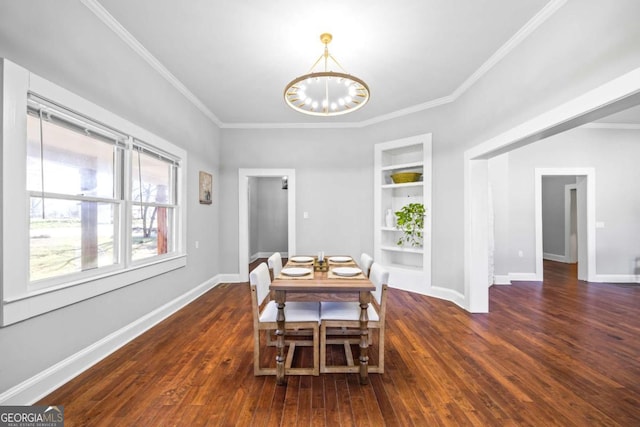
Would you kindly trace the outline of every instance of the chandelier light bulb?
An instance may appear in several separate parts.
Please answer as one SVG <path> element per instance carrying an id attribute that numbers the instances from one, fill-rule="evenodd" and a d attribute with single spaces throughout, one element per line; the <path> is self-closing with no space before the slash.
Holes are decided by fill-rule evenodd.
<path id="1" fill-rule="evenodd" d="M 324 52 L 313 65 L 308 73 L 292 80 L 286 87 L 284 91 L 285 102 L 293 109 L 305 114 L 321 116 L 335 116 L 355 111 L 363 107 L 368 101 L 370 97 L 370 90 L 364 81 L 346 72 L 329 52 L 327 45 L 332 39 L 331 34 L 325 33 L 320 36 L 321 41 L 325 45 Z M 342 72 L 330 71 L 329 62 L 333 62 L 337 70 L 341 68 Z M 323 71 L 314 71 L 314 68 L 321 64 L 325 67 Z"/>

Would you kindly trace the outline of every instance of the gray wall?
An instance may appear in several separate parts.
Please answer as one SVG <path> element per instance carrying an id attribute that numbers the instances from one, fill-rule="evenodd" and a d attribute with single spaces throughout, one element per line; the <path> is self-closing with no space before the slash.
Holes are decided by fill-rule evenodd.
<path id="1" fill-rule="evenodd" d="M 219 236 L 219 202 L 220 184 L 218 180 L 220 135 L 218 128 L 151 68 L 79 2 L 2 2 L 0 17 L 0 55 L 179 146 L 188 151 L 187 240 L 188 259 L 186 267 L 4 328 L 0 328 L 0 393 L 12 387 L 147 314 L 220 273 Z M 199 205 L 198 200 L 198 174 L 200 170 L 213 173 L 213 205 Z M 195 249 L 195 240 L 199 241 L 199 249 Z M 12 206 L 2 206 L 3 211 Z"/>
<path id="2" fill-rule="evenodd" d="M 543 231 L 543 253 L 564 257 L 565 255 L 565 185 L 575 184 L 576 180 L 575 176 L 542 176 L 541 197 L 542 223 Z"/>
<path id="3" fill-rule="evenodd" d="M 321 250 L 330 253 L 347 253 L 357 257 L 364 248 L 372 249 L 373 231 L 372 219 L 373 205 L 373 150 L 370 142 L 356 138 L 358 130 L 239 130 L 223 129 L 224 143 L 221 148 L 221 156 L 225 159 L 221 169 L 221 181 L 223 189 L 221 204 L 226 207 L 222 212 L 222 222 L 228 225 L 221 229 L 221 239 L 226 249 L 222 255 L 222 264 L 228 268 L 227 272 L 238 272 L 238 168 L 292 168 L 296 170 L 297 253 L 302 254 L 314 254 Z M 309 213 L 309 219 L 302 219 L 305 211 Z"/>
<path id="4" fill-rule="evenodd" d="M 492 233 L 494 241 L 492 261 L 493 272 L 494 276 L 507 276 L 509 273 L 509 264 L 507 261 L 511 252 L 509 245 L 509 220 L 508 216 L 509 210 L 509 178 L 508 174 L 509 168 L 509 153 L 489 159 L 489 184 L 491 189 L 492 213 L 493 211 L 492 226 Z M 508 278 L 504 277 L 503 282 L 508 283 Z"/>
<path id="5" fill-rule="evenodd" d="M 250 203 L 249 210 L 250 232 L 249 236 L 250 242 L 250 258 L 261 254 L 277 252 L 283 254 L 288 251 L 288 190 L 282 190 L 282 179 L 278 177 L 249 177 L 249 197 Z"/>
<path id="6" fill-rule="evenodd" d="M 510 272 L 535 272 L 534 179 L 534 171 L 536 167 L 555 168 L 582 168 L 591 167 L 595 169 L 596 197 L 596 221 L 604 223 L 604 228 L 596 229 L 596 274 L 637 274 L 635 270 L 637 261 L 640 256 L 640 222 L 638 218 L 640 211 L 640 170 L 637 166 L 637 161 L 640 157 L 640 130 L 621 130 L 578 128 L 511 152 L 509 158 L 510 201 L 509 206 L 509 236 L 511 249 L 522 248 L 525 254 L 523 258 L 511 257 Z"/>
<path id="7" fill-rule="evenodd" d="M 281 178 L 265 178 L 258 178 L 258 252 L 267 253 L 277 252 L 286 253 L 288 249 L 288 195 L 287 190 L 283 190 Z"/>
<path id="8" fill-rule="evenodd" d="M 248 259 L 253 261 L 253 257 L 259 250 L 258 235 L 259 225 L 258 196 L 259 192 L 257 190 L 258 178 L 254 177 L 248 177 L 248 188 L 249 230 L 249 248 Z"/>

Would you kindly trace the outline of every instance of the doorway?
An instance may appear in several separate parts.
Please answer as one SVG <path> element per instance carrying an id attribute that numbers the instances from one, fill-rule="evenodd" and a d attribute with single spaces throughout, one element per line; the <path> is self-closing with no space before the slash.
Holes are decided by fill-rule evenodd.
<path id="1" fill-rule="evenodd" d="M 513 150 L 531 143 L 640 104 L 640 67 L 522 124 L 468 150 L 464 153 L 465 235 L 465 308 L 472 313 L 487 313 L 489 309 L 489 284 L 487 280 L 489 268 L 489 219 L 488 215 L 489 189 L 488 159 Z M 587 272 L 588 280 L 595 274 L 595 262 L 591 262 L 592 268 Z M 538 271 L 542 272 L 542 266 L 535 265 Z M 593 233 L 587 238 L 595 240 Z M 593 252 L 589 257 L 596 257 Z"/>
<path id="2" fill-rule="evenodd" d="M 249 255 L 250 263 L 260 258 L 266 258 L 275 252 L 279 252 L 284 258 L 288 254 L 288 190 L 285 179 L 281 177 L 249 177 Z"/>
<path id="3" fill-rule="evenodd" d="M 246 282 L 249 278 L 250 226 L 249 218 L 250 214 L 249 206 L 250 202 L 249 182 L 251 178 L 282 178 L 286 177 L 287 189 L 287 253 L 296 253 L 296 184 L 295 169 L 248 169 L 240 168 L 238 174 L 238 185 L 239 217 L 238 221 L 239 231 L 238 257 L 240 281 Z"/>
<path id="4" fill-rule="evenodd" d="M 578 263 L 578 280 L 588 280 L 590 274 L 595 276 L 595 238 L 588 238 L 595 235 L 595 171 L 592 167 L 578 169 L 546 168 L 536 170 L 536 281 L 542 281 L 544 277 L 544 259 L 566 263 Z"/>

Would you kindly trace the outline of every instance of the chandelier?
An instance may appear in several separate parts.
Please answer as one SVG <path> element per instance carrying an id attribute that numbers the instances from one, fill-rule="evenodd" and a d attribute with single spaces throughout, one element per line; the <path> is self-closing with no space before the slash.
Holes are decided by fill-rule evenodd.
<path id="1" fill-rule="evenodd" d="M 327 45 L 332 41 L 332 34 L 324 33 L 320 35 L 321 42 L 325 45 L 324 52 L 312 66 L 307 74 L 297 77 L 288 84 L 284 91 L 284 97 L 287 104 L 295 110 L 308 115 L 325 116 L 333 116 L 345 114 L 358 110 L 366 104 L 370 97 L 370 92 L 366 83 L 362 80 L 347 73 L 344 69 L 329 52 Z M 342 72 L 332 71 L 329 66 L 330 59 Z M 313 71 L 321 62 L 324 66 L 324 71 Z"/>

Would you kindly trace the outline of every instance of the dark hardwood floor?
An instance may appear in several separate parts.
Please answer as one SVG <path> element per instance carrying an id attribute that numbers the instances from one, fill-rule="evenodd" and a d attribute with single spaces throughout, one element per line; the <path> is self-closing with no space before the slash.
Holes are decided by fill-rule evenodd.
<path id="1" fill-rule="evenodd" d="M 388 294 L 385 374 L 371 374 L 371 385 L 360 387 L 356 374 L 324 374 L 318 377 L 289 377 L 287 387 L 277 386 L 274 377 L 254 377 L 252 363 L 252 322 L 248 284 L 222 284 L 40 401 L 39 404 L 64 404 L 66 426 L 137 426 L 262 425 L 379 426 L 383 425 L 542 426 L 639 426 L 640 418 L 640 285 L 587 284 L 576 280 L 574 266 L 545 261 L 545 284 L 519 282 L 509 286 L 493 286 L 490 290 L 490 314 L 470 314 L 449 302 L 393 289 Z M 310 352 L 303 347 L 295 363 L 309 363 Z M 342 358 L 336 348 L 329 357 Z M 266 353 L 265 361 L 273 360 L 274 353 Z"/>

